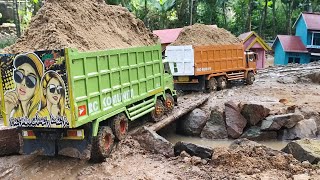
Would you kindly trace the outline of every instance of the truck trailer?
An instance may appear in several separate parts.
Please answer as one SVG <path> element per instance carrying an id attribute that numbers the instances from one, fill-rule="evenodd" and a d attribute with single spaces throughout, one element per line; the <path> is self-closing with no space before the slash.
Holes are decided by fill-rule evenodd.
<path id="1" fill-rule="evenodd" d="M 169 64 L 172 73 L 174 77 L 174 86 L 176 90 L 212 91 L 224 89 L 227 87 L 227 82 L 233 80 L 244 80 L 248 85 L 253 84 L 255 79 L 254 76 L 256 73 L 256 61 L 257 55 L 252 52 L 244 52 L 244 48 L 242 44 L 232 44 L 228 45 L 212 45 L 202 46 L 198 45 L 170 46 L 166 46 L 165 56 L 166 60 Z"/>
<path id="2" fill-rule="evenodd" d="M 128 123 L 150 113 L 153 120 L 158 121 L 164 114 L 172 111 L 176 102 L 176 93 L 173 87 L 173 78 L 171 74 L 165 72 L 160 45 L 149 46 L 121 49 L 81 52 L 75 49 L 69 48 L 57 50 L 50 50 L 31 52 L 20 54 L 1 54 L 0 58 L 2 110 L 5 126 L 18 127 L 21 138 L 21 154 L 32 154 L 37 153 L 43 155 L 53 156 L 58 154 L 85 159 L 90 158 L 95 161 L 102 161 L 110 154 L 115 141 L 123 140 L 128 131 Z"/>

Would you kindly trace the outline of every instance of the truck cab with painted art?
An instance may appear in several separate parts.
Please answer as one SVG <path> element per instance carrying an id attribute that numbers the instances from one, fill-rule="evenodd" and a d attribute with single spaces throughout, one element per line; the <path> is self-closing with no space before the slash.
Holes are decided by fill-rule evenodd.
<path id="1" fill-rule="evenodd" d="M 25 154 L 39 153 L 45 155 L 54 155 L 58 154 L 87 159 L 90 158 L 99 162 L 109 155 L 115 142 L 124 139 L 128 131 L 128 123 L 150 113 L 152 118 L 156 121 L 160 120 L 164 114 L 172 111 L 176 98 L 176 94 L 173 85 L 172 75 L 165 71 L 161 55 L 161 45 L 150 46 L 122 49 L 82 52 L 69 48 L 58 50 L 39 51 L 22 54 L 0 54 L 1 64 L 0 68 L 1 72 L 2 100 L 2 114 L 4 118 L 5 125 L 18 127 L 23 138 L 22 151 Z"/>

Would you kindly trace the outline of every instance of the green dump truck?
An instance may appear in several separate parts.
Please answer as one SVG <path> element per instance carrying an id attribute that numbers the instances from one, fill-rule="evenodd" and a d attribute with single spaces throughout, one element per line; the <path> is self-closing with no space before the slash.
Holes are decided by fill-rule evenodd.
<path id="1" fill-rule="evenodd" d="M 167 67 L 162 60 L 160 45 L 98 51 L 82 52 L 69 48 L 58 50 L 39 51 L 21 54 L 0 54 L 2 113 L 5 125 L 18 127 L 23 140 L 21 150 L 23 154 L 38 153 L 44 155 L 54 155 L 58 154 L 81 158 L 89 158 L 100 161 L 109 155 L 112 149 L 114 141 L 123 139 L 128 131 L 128 123 L 150 113 L 152 118 L 157 121 L 166 113 L 170 113 L 173 109 L 176 102 L 176 94 L 173 88 L 173 79 Z"/>

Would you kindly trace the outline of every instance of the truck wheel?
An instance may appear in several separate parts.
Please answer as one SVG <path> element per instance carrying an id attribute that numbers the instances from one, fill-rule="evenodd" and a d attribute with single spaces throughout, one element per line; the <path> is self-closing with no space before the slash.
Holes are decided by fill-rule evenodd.
<path id="1" fill-rule="evenodd" d="M 101 126 L 99 129 L 97 137 L 94 137 L 92 144 L 91 159 L 92 161 L 97 162 L 103 162 L 110 154 L 113 148 L 114 144 L 114 136 L 110 127 L 106 126 Z"/>
<path id="2" fill-rule="evenodd" d="M 227 81 L 225 77 L 223 76 L 219 76 L 221 77 L 218 77 L 217 81 L 218 87 L 220 90 L 226 89 L 227 85 Z"/>
<path id="3" fill-rule="evenodd" d="M 128 130 L 128 119 L 124 113 L 121 113 L 112 118 L 110 126 L 111 127 L 117 141 L 118 140 L 122 140 L 126 137 Z"/>
<path id="4" fill-rule="evenodd" d="M 166 94 L 166 100 L 164 102 L 165 108 L 165 112 L 169 114 L 173 111 L 174 107 L 174 103 L 175 103 L 174 99 L 171 94 L 167 93 Z"/>
<path id="5" fill-rule="evenodd" d="M 216 91 L 217 89 L 217 80 L 213 77 L 211 77 L 207 83 L 207 90 L 210 92 Z"/>
<path id="6" fill-rule="evenodd" d="M 160 121 L 163 116 L 165 111 L 165 107 L 162 102 L 161 100 L 157 99 L 155 106 L 155 108 L 152 112 L 151 110 L 151 116 L 153 120 L 153 121 L 157 122 Z"/>
<path id="7" fill-rule="evenodd" d="M 248 72 L 246 80 L 246 84 L 248 85 L 252 85 L 255 80 L 255 78 L 253 72 Z"/>

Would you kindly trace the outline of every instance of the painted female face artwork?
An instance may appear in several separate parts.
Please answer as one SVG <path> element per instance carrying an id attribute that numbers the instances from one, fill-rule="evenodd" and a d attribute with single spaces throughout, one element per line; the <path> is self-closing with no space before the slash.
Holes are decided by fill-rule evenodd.
<path id="1" fill-rule="evenodd" d="M 36 72 L 32 67 L 30 64 L 25 63 L 20 66 L 14 71 L 14 80 L 16 83 L 16 91 L 18 95 L 18 99 L 21 101 L 28 101 L 33 97 L 35 92 L 35 88 L 37 85 L 39 81 L 39 77 L 38 77 Z"/>
<path id="2" fill-rule="evenodd" d="M 59 79 L 54 78 L 50 78 L 52 79 L 48 82 L 48 85 L 46 89 L 46 93 L 48 101 L 52 104 L 57 106 L 61 98 L 61 96 L 64 90 L 63 87 L 58 80 Z"/>

